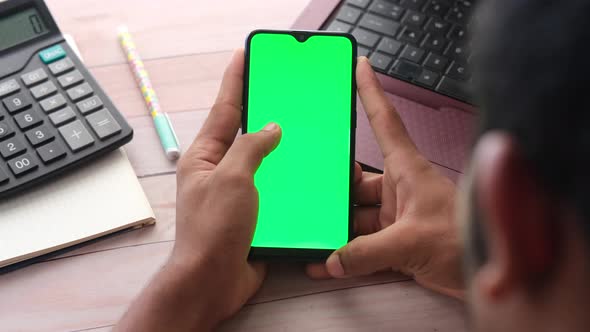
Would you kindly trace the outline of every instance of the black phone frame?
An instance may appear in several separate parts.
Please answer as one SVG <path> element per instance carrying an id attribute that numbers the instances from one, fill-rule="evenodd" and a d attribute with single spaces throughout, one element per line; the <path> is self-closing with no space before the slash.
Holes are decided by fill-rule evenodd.
<path id="1" fill-rule="evenodd" d="M 348 243 L 352 240 L 354 231 L 353 218 L 353 193 L 356 134 L 356 103 L 357 99 L 356 94 L 356 78 L 357 42 L 353 35 L 345 33 L 322 31 L 300 30 L 277 30 L 259 29 L 251 32 L 246 39 L 245 52 L 244 75 L 244 83 L 242 109 L 242 134 L 246 134 L 248 109 L 249 74 L 250 54 L 250 46 L 252 38 L 258 34 L 283 34 L 290 35 L 300 42 L 304 42 L 312 36 L 331 36 L 344 37 L 350 40 L 352 48 L 351 87 L 351 130 L 350 134 L 349 187 L 349 209 L 348 232 Z M 327 249 L 276 248 L 270 247 L 251 247 L 248 259 L 252 260 L 279 261 L 277 260 L 305 261 L 305 262 L 325 260 L 335 250 Z"/>

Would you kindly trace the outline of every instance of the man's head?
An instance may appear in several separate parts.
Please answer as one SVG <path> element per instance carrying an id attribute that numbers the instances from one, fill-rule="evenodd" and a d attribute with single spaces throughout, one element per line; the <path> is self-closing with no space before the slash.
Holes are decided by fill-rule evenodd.
<path id="1" fill-rule="evenodd" d="M 590 1 L 489 0 L 479 8 L 474 35 L 476 94 L 481 111 L 480 135 L 473 156 L 470 177 L 466 234 L 468 241 L 467 273 L 470 284 L 470 305 L 474 326 L 481 331 L 569 330 L 590 328 L 590 318 L 585 301 L 590 301 L 590 167 L 590 99 L 587 91 L 590 87 L 590 57 L 586 45 L 590 40 Z"/>

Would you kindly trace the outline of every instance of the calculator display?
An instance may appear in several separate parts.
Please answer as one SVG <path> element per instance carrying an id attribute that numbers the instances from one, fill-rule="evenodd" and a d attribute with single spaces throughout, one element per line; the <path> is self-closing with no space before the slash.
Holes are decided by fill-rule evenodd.
<path id="1" fill-rule="evenodd" d="M 29 8 L 8 16 L 0 18 L 0 51 L 4 50 L 11 47 L 45 34 L 49 31 L 36 8 Z"/>

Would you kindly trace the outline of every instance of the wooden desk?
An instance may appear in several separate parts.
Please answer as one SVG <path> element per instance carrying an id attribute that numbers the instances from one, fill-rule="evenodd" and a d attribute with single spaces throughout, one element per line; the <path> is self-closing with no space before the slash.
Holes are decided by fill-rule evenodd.
<path id="1" fill-rule="evenodd" d="M 233 49 L 242 46 L 246 34 L 254 28 L 288 28 L 309 0 L 190 0 L 147 1 L 143 0 L 47 0 L 63 31 L 73 34 L 90 69 L 135 129 L 135 139 L 126 149 L 157 216 L 156 226 L 115 236 L 46 261 L 0 276 L 0 331 L 109 331 L 131 301 L 165 260 L 173 245 L 175 214 L 175 165 L 167 161 L 162 153 L 150 118 L 116 39 L 116 27 L 123 22 L 130 27 L 165 110 L 169 112 L 183 147 L 187 147 L 194 138 L 205 118 L 218 88 L 222 73 Z M 384 273 L 364 278 L 321 281 L 311 281 L 305 277 L 301 266 L 273 265 L 266 281 L 259 293 L 237 316 L 222 327 L 223 331 L 357 331 L 465 331 L 463 307 L 461 303 L 423 289 L 408 278 L 395 273 Z"/>

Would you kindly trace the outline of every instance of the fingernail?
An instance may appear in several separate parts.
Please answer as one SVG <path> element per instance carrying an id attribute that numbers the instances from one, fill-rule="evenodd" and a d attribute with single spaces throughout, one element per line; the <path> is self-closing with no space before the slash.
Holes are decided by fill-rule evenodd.
<path id="1" fill-rule="evenodd" d="M 326 267 L 328 271 L 331 276 L 337 278 L 341 278 L 345 276 L 345 273 L 338 254 L 334 253 L 327 259 L 326 263 Z"/>
<path id="2" fill-rule="evenodd" d="M 360 56 L 357 61 L 360 62 L 369 62 L 369 59 L 365 56 Z"/>
<path id="3" fill-rule="evenodd" d="M 270 122 L 261 130 L 266 131 L 275 131 L 278 127 L 278 125 L 276 123 L 272 122 Z"/>

